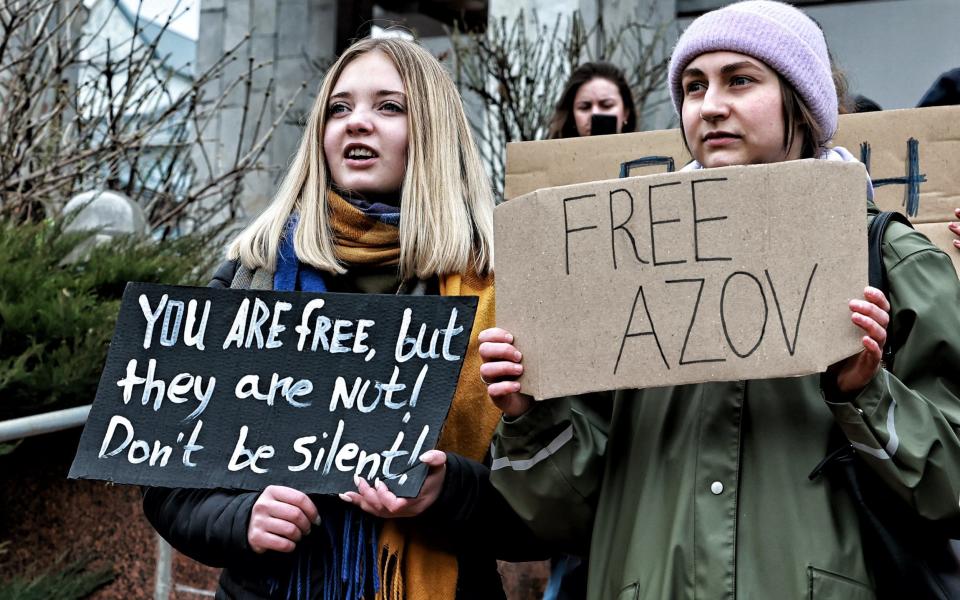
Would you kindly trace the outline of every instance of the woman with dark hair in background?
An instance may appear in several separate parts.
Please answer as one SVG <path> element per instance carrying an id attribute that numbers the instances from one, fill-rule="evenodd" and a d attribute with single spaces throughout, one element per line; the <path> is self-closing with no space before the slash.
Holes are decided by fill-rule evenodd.
<path id="1" fill-rule="evenodd" d="M 605 62 L 589 62 L 581 65 L 571 74 L 556 106 L 548 128 L 548 139 L 570 138 L 591 135 L 591 117 L 596 114 L 614 115 L 617 119 L 616 133 L 634 132 L 638 123 L 632 94 L 622 71 L 613 64 Z"/>

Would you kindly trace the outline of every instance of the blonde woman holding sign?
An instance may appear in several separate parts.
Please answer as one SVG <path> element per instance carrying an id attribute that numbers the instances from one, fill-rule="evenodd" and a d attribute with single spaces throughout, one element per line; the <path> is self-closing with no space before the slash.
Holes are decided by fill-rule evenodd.
<path id="1" fill-rule="evenodd" d="M 505 414 L 495 439 L 494 483 L 540 536 L 569 549 L 589 549 L 589 599 L 633 598 L 871 598 L 884 593 L 900 597 L 927 597 L 903 577 L 885 588 L 880 582 L 886 568 L 872 559 L 875 545 L 861 526 L 854 498 L 832 474 L 815 472 L 830 447 L 855 449 L 857 458 L 898 509 L 895 521 L 920 518 L 943 533 L 959 531 L 960 513 L 960 331 L 960 287 L 948 257 L 912 229 L 893 222 L 884 237 L 883 257 L 890 284 L 885 292 L 871 287 L 849 302 L 850 320 L 862 331 L 862 351 L 819 375 L 785 379 L 735 381 L 616 392 L 533 403 L 520 387 L 523 341 L 496 327 L 481 333 L 482 375 L 494 402 Z M 837 126 L 838 104 L 826 43 L 819 27 L 796 7 L 768 0 L 749 0 L 708 13 L 694 21 L 678 41 L 670 65 L 670 88 L 687 146 L 696 160 L 687 169 L 770 163 L 805 158 L 853 162 L 848 151 L 826 147 Z M 883 365 L 884 348 L 889 342 L 894 350 L 892 365 Z"/>
<path id="2" fill-rule="evenodd" d="M 499 414 L 487 401 L 484 386 L 475 378 L 479 363 L 476 334 L 493 323 L 492 192 L 475 148 L 459 96 L 451 80 L 437 60 L 413 42 L 396 39 L 365 39 L 351 46 L 327 73 L 295 158 L 272 203 L 228 248 L 229 263 L 218 274 L 223 286 L 260 289 L 400 294 L 474 295 L 479 297 L 474 333 L 437 450 L 428 451 L 419 458 L 431 468 L 418 498 L 399 499 L 381 483 L 357 479 L 357 489 L 333 498 L 310 496 L 289 487 L 269 486 L 262 493 L 219 490 L 151 489 L 144 496 L 144 511 L 153 525 L 176 549 L 208 565 L 224 567 L 217 596 L 225 598 L 408 598 L 439 599 L 503 597 L 494 554 L 507 559 L 525 552 L 525 531 L 490 485 L 488 468 L 482 464 Z"/>

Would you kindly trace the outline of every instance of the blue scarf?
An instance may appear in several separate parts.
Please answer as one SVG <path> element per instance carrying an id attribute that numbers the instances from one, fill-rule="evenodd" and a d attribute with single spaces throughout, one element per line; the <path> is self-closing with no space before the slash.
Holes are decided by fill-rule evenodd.
<path id="1" fill-rule="evenodd" d="M 380 586 L 377 564 L 379 520 L 352 506 L 325 502 L 321 516 L 324 535 L 317 531 L 311 536 L 302 539 L 294 552 L 295 562 L 287 576 L 285 600 L 312 600 L 311 581 L 312 561 L 317 556 L 322 560 L 323 600 L 360 599 L 377 592 Z M 290 291 L 325 292 L 328 288 L 322 272 L 309 265 L 302 264 L 296 255 L 293 238 L 299 218 L 298 214 L 292 214 L 289 219 L 279 247 L 274 278 L 274 291 Z M 399 224 L 399 208 L 388 205 L 348 199 L 352 204 L 366 214 L 384 223 L 395 225 Z M 270 586 L 271 595 L 280 590 L 279 582 L 274 580 Z"/>

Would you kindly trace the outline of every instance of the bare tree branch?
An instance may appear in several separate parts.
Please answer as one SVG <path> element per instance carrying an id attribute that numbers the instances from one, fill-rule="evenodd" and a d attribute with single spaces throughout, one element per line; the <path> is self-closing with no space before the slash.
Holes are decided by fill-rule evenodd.
<path id="1" fill-rule="evenodd" d="M 498 197 L 502 195 L 506 143 L 544 138 L 557 100 L 568 77 L 579 64 L 588 61 L 608 61 L 623 67 L 634 96 L 639 126 L 660 101 L 654 101 L 652 92 L 663 88 L 666 80 L 669 52 L 667 33 L 669 24 L 647 25 L 655 22 L 652 15 L 639 15 L 612 28 L 599 19 L 588 28 L 579 13 L 558 17 L 553 24 L 542 23 L 535 13 L 530 15 L 521 12 L 511 20 L 504 17 L 492 22 L 483 33 L 470 32 L 458 26 L 450 32 L 454 58 L 454 79 L 467 104 L 479 104 L 483 109 L 468 111 L 475 137 Z"/>
<path id="2" fill-rule="evenodd" d="M 60 209 L 69 198 L 82 191 L 107 187 L 124 192 L 143 207 L 152 227 L 165 233 L 177 230 L 182 219 L 190 222 L 192 227 L 222 217 L 224 209 L 236 215 L 246 175 L 266 168 L 258 161 L 278 124 L 293 104 L 288 102 L 270 127 L 261 127 L 274 82 L 270 80 L 251 135 L 250 88 L 254 74 L 271 63 L 250 64 L 235 80 L 225 80 L 225 70 L 249 40 L 249 35 L 224 53 L 210 67 L 194 75 L 192 84 L 175 86 L 178 75 L 159 50 L 160 37 L 182 9 L 178 5 L 149 40 L 142 35 L 144 23 L 137 9 L 131 35 L 112 41 L 106 37 L 106 21 L 89 23 L 81 36 L 81 18 L 87 14 L 81 0 L 7 0 L 0 7 L 0 216 L 36 220 Z M 220 164 L 211 160 L 202 135 L 215 115 L 238 84 L 245 86 L 242 109 L 243 117 L 235 152 Z M 211 99 L 203 96 L 210 83 L 222 79 L 221 93 Z M 116 6 L 110 8 L 107 17 L 115 16 Z"/>

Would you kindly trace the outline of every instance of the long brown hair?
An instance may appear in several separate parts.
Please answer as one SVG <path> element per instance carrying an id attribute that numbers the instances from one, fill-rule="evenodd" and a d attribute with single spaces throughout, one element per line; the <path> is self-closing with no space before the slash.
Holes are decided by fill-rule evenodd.
<path id="1" fill-rule="evenodd" d="M 789 155 L 795 141 L 797 132 L 802 133 L 803 143 L 800 158 L 814 158 L 819 155 L 822 148 L 816 141 L 823 138 L 823 132 L 809 108 L 791 84 L 778 74 L 781 92 L 784 128 L 783 135 L 783 151 Z"/>
<path id="2" fill-rule="evenodd" d="M 613 64 L 605 62 L 589 62 L 581 65 L 575 69 L 568 80 L 558 101 L 548 127 L 547 139 L 579 137 L 577 130 L 573 112 L 573 104 L 577 92 L 582 85 L 595 78 L 602 78 L 610 81 L 617 86 L 623 103 L 627 119 L 621 131 L 625 133 L 635 131 L 637 122 L 636 110 L 631 90 L 622 71 Z"/>
<path id="3" fill-rule="evenodd" d="M 824 151 L 829 140 L 824 140 L 824 133 L 808 106 L 801 98 L 793 86 L 778 74 L 783 102 L 784 134 L 784 149 L 787 154 L 791 150 L 797 130 L 802 132 L 804 141 L 801 151 L 801 158 L 814 158 L 818 156 Z M 836 66 L 831 55 L 831 68 L 834 86 L 838 100 L 838 114 L 846 114 L 850 112 L 849 107 L 850 102 L 846 75 Z M 817 142 L 823 140 L 822 144 Z"/>

